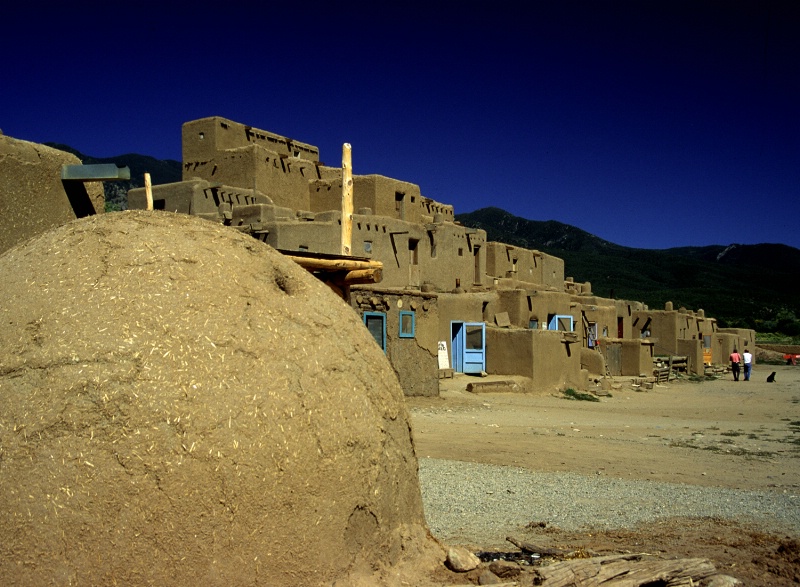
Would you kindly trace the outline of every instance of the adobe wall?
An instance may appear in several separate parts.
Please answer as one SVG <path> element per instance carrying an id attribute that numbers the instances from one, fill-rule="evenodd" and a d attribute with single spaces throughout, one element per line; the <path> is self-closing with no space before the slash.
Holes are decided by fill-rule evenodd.
<path id="1" fill-rule="evenodd" d="M 563 286 L 565 292 L 578 296 L 592 296 L 591 282 L 576 282 L 573 277 L 566 277 Z"/>
<path id="2" fill-rule="evenodd" d="M 729 363 L 729 357 L 735 347 L 741 355 L 746 347 L 755 355 L 755 331 L 751 329 L 727 328 L 720 328 L 712 337 L 712 363 L 721 365 Z"/>
<path id="3" fill-rule="evenodd" d="M 487 349 L 486 362 L 486 369 L 488 374 L 523 376 L 531 379 L 533 387 L 538 387 L 534 379 L 534 364 L 533 345 L 530 332 L 522 329 L 510 329 L 487 326 L 486 331 L 486 345 Z"/>
<path id="4" fill-rule="evenodd" d="M 371 257 L 384 262 L 384 282 L 387 286 L 418 287 L 427 284 L 437 291 L 448 292 L 460 288 L 466 291 L 474 284 L 482 281 L 485 263 L 483 255 L 485 236 L 483 231 L 466 231 L 463 227 L 447 222 L 425 225 L 381 219 L 379 233 L 368 229 L 370 222 L 375 223 L 378 217 L 357 217 L 353 230 L 353 247 L 355 251 L 364 250 L 368 247 L 372 249 Z M 360 219 L 365 221 L 359 226 Z"/>
<path id="5" fill-rule="evenodd" d="M 541 253 L 523 248 L 498 242 L 487 242 L 487 265 L 486 272 L 489 277 L 510 278 L 529 283 L 542 283 L 542 270 Z"/>
<path id="6" fill-rule="evenodd" d="M 453 207 L 436 202 L 421 195 L 418 185 L 378 175 L 354 175 L 353 180 L 353 209 L 357 212 L 367 209 L 374 215 L 421 224 L 448 221 L 452 222 L 454 216 Z M 315 212 L 333 210 L 341 210 L 342 200 L 342 190 L 341 169 L 324 168 L 334 177 L 310 182 L 310 210 Z"/>
<path id="7" fill-rule="evenodd" d="M 722 332 L 718 332 L 713 335 L 712 342 L 712 363 L 716 365 L 730 365 L 729 357 L 735 348 L 741 353 L 743 351 L 743 347 L 737 334 Z"/>
<path id="8" fill-rule="evenodd" d="M 633 335 L 639 334 L 650 319 L 648 329 L 651 333 L 651 339 L 655 344 L 655 355 L 683 355 L 679 348 L 679 340 L 701 340 L 701 349 L 704 342 L 704 336 L 711 336 L 711 359 L 714 364 L 726 363 L 729 355 L 733 350 L 726 351 L 729 345 L 726 341 L 721 348 L 719 341 L 728 339 L 715 339 L 716 335 L 726 329 L 716 330 L 716 320 L 706 318 L 703 311 L 693 312 L 684 308 L 676 310 L 649 310 L 634 312 Z M 727 333 L 736 336 L 735 341 L 740 351 L 746 343 L 755 349 L 755 331 L 746 329 L 728 329 Z M 668 301 L 665 308 L 671 308 L 672 304 Z"/>
<path id="9" fill-rule="evenodd" d="M 703 343 L 702 339 L 695 339 L 691 340 L 679 340 L 677 345 L 678 355 L 687 357 L 687 372 L 691 374 L 700 375 L 704 374 L 703 349 Z"/>
<path id="10" fill-rule="evenodd" d="M 472 294 L 468 293 L 446 294 L 437 295 L 438 300 L 439 322 L 437 336 L 437 340 L 448 341 L 448 352 L 451 338 L 451 321 L 478 322 L 483 322 L 483 306 L 491 301 L 492 294 Z"/>
<path id="11" fill-rule="evenodd" d="M 61 177 L 62 165 L 81 165 L 81 161 L 72 154 L 32 142 L 20 140 L 0 134 L 0 215 L 3 219 L 3 229 L 0 233 L 0 253 L 19 243 L 77 218 Z M 98 182 L 78 183 L 72 182 L 82 200 L 88 202 L 94 213 L 103 213 L 105 202 L 102 183 Z"/>
<path id="12" fill-rule="evenodd" d="M 755 331 L 751 329 L 733 328 L 720 328 L 717 332 L 727 334 L 734 334 L 737 338 L 738 349 L 741 353 L 745 346 L 751 349 L 755 348 Z"/>
<path id="13" fill-rule="evenodd" d="M 270 132 L 255 128 L 220 117 L 213 116 L 187 122 L 182 125 L 182 156 L 184 164 L 184 179 L 190 179 L 186 175 L 186 165 L 189 163 L 209 161 L 222 151 L 254 145 L 258 145 L 281 156 L 298 158 L 313 162 L 319 162 L 319 151 L 317 147 Z"/>
<path id="14" fill-rule="evenodd" d="M 267 196 L 277 205 L 305 211 L 310 210 L 309 181 L 319 179 L 316 166 L 307 160 L 282 157 L 258 144 L 217 152 L 211 158 L 201 161 L 184 161 L 183 180 L 199 178 L 215 184 L 223 184 L 245 189 L 250 189 Z M 336 209 L 342 209 L 339 204 Z"/>
<path id="15" fill-rule="evenodd" d="M 341 229 L 339 213 L 330 212 L 321 214 L 311 215 L 309 220 L 299 220 L 296 216 L 269 220 L 266 224 L 268 231 L 263 237 L 264 242 L 277 249 L 286 252 L 308 252 L 339 255 L 341 251 Z"/>
<path id="16" fill-rule="evenodd" d="M 374 214 L 414 223 L 423 223 L 421 205 L 422 198 L 418 185 L 393 179 L 378 175 L 358 175 L 353 177 L 354 206 L 357 210 L 363 200 L 364 205 L 371 208 Z M 425 220 L 432 223 L 432 216 Z"/>
<path id="17" fill-rule="evenodd" d="M 481 247 L 485 238 L 483 231 L 469 234 L 461 227 L 448 223 L 422 225 L 369 214 L 353 214 L 352 247 L 355 256 L 380 260 L 383 264 L 382 288 L 402 287 L 420 288 L 424 285 L 435 291 L 448 292 L 458 288 L 467 290 L 475 283 L 476 265 L 479 279 L 483 262 Z M 271 224 L 264 241 L 281 251 L 306 251 L 339 254 L 341 235 L 340 212 L 325 212 Z"/>
<path id="18" fill-rule="evenodd" d="M 646 338 L 650 340 L 656 345 L 655 355 L 677 355 L 677 341 L 680 337 L 679 314 L 675 311 L 657 311 L 647 310 L 633 312 L 632 337 Z"/>
<path id="19" fill-rule="evenodd" d="M 568 315 L 572 316 L 575 327 L 578 332 L 580 321 L 580 312 L 571 300 L 571 296 L 565 293 L 548 291 L 535 291 L 526 299 L 530 309 L 531 318 L 537 320 L 539 329 L 544 330 L 548 328 L 548 317 L 551 315 Z"/>
<path id="20" fill-rule="evenodd" d="M 717 324 L 715 318 L 706 317 L 704 309 L 698 309 L 695 313 L 698 329 L 698 336 L 700 337 L 712 335 L 717 329 Z"/>
<path id="21" fill-rule="evenodd" d="M 540 283 L 546 286 L 555 287 L 560 291 L 563 290 L 564 274 L 564 263 L 563 259 L 541 252 L 540 262 L 541 260 L 541 279 Z"/>
<path id="22" fill-rule="evenodd" d="M 319 212 L 335 210 L 341 211 L 342 207 L 342 180 L 341 169 L 336 170 L 331 170 L 333 177 L 325 179 L 322 178 L 310 181 L 308 185 L 309 195 L 309 210 L 313 212 Z M 354 189 L 354 201 L 353 210 L 357 212 L 361 209 L 367 208 L 372 209 L 373 203 L 367 200 L 364 194 L 356 194 Z"/>
<path id="23" fill-rule="evenodd" d="M 587 323 L 595 323 L 597 326 L 596 331 L 597 339 L 604 337 L 616 336 L 617 332 L 617 311 L 615 305 L 609 304 L 607 300 L 589 297 L 580 304 L 581 316 L 578 327 L 583 336 L 583 342 L 584 346 L 589 346 L 589 342 L 587 339 Z"/>
<path id="24" fill-rule="evenodd" d="M 152 186 L 154 209 L 199 216 L 208 220 L 222 221 L 220 214 L 220 204 L 228 204 L 228 210 L 232 206 L 245 206 L 270 203 L 270 199 L 262 194 L 245 189 L 211 183 L 200 179 L 191 180 Z M 128 191 L 128 203 L 129 209 L 146 209 L 146 192 L 144 188 L 134 188 Z M 271 217 L 275 217 L 274 210 Z"/>
<path id="25" fill-rule="evenodd" d="M 277 205 L 303 211 L 322 212 L 341 209 L 342 187 L 342 167 L 327 167 L 319 163 L 319 151 L 315 146 L 218 117 L 211 117 L 184 123 L 182 131 L 183 155 L 183 180 L 201 178 L 213 183 L 220 183 L 246 189 L 253 189 L 269 197 Z M 378 175 L 353 175 L 354 210 L 369 208 L 376 215 L 417 223 L 433 222 L 435 215 L 441 220 L 454 220 L 453 206 L 438 203 L 421 195 L 418 185 Z"/>
<path id="26" fill-rule="evenodd" d="M 511 325 L 521 328 L 528 328 L 531 312 L 528 302 L 529 297 L 533 292 L 521 289 L 498 289 L 496 299 L 487 308 L 487 319 L 492 322 L 498 313 L 507 312 Z"/>
<path id="27" fill-rule="evenodd" d="M 523 328 L 529 328 L 531 320 L 537 321 L 537 330 L 547 330 L 549 314 L 571 315 L 577 325 L 576 313 L 571 305 L 570 296 L 564 293 L 551 291 L 532 289 L 524 289 L 520 287 L 512 289 L 497 289 L 497 300 L 487 308 L 488 320 L 498 313 L 507 311 L 511 325 Z"/>
<path id="28" fill-rule="evenodd" d="M 699 319 L 696 313 L 687 309 L 681 319 L 685 319 L 685 329 L 681 334 L 680 338 L 685 339 L 689 339 L 702 338 L 701 325 L 704 320 Z"/>
<path id="29" fill-rule="evenodd" d="M 378 312 L 386 314 L 386 355 L 396 374 L 406 396 L 438 396 L 438 335 L 439 315 L 436 297 L 376 290 L 372 291 L 359 287 L 352 290 L 351 305 L 363 316 L 363 312 Z M 411 314 L 413 322 L 413 336 L 400 336 L 401 312 Z"/>
<path id="30" fill-rule="evenodd" d="M 606 363 L 603 354 L 594 348 L 581 348 L 581 367 L 589 373 L 593 375 L 606 375 Z"/>
<path id="31" fill-rule="evenodd" d="M 434 291 L 469 290 L 471 286 L 483 282 L 485 233 L 445 222 L 422 225 L 369 214 L 354 214 L 352 237 L 354 256 L 381 260 L 384 264 L 382 286 L 420 288 L 424 285 Z M 222 221 L 221 211 L 226 215 L 228 225 L 247 231 L 263 231 L 259 238 L 278 250 L 339 255 L 341 247 L 341 214 L 336 211 L 318 213 L 300 212 L 288 207 L 260 205 L 269 202 L 270 198 L 259 192 L 225 185 L 213 184 L 201 178 L 189 181 L 153 186 L 154 208 L 175 212 L 197 215 L 210 220 Z M 129 191 L 129 206 L 133 209 L 145 209 L 145 192 L 143 187 Z"/>
<path id="32" fill-rule="evenodd" d="M 615 330 L 611 330 L 611 336 L 621 338 L 638 338 L 640 333 L 633 333 L 634 312 L 644 311 L 647 307 L 640 302 L 635 302 L 627 300 L 614 300 L 614 304 L 616 308 L 618 322 Z M 620 318 L 622 321 L 622 331 L 620 334 L 619 323 Z"/>
<path id="33" fill-rule="evenodd" d="M 567 344 L 563 342 L 563 333 L 555 331 L 536 331 L 524 329 L 508 329 L 488 326 L 486 330 L 487 360 L 487 373 L 501 375 L 516 375 L 530 378 L 532 387 L 539 390 L 561 391 L 569 387 L 580 389 L 585 389 L 585 379 L 581 371 L 581 354 L 577 344 Z"/>
<path id="34" fill-rule="evenodd" d="M 620 342 L 622 349 L 621 362 L 622 376 L 631 376 L 650 375 L 653 371 L 653 363 L 652 359 L 654 354 L 653 344 L 645 340 L 628 340 L 622 339 Z"/>
<path id="35" fill-rule="evenodd" d="M 540 252 L 498 242 L 487 242 L 486 273 L 490 278 L 508 278 L 517 280 L 521 282 L 553 287 L 560 291 L 564 290 L 564 264 L 562 259 Z"/>
<path id="36" fill-rule="evenodd" d="M 571 387 L 578 389 L 585 389 L 585 379 L 581 371 L 581 354 L 580 343 L 569 343 L 564 341 L 564 333 L 559 331 L 530 331 L 533 348 L 533 379 L 535 387 L 542 389 L 562 390 Z"/>

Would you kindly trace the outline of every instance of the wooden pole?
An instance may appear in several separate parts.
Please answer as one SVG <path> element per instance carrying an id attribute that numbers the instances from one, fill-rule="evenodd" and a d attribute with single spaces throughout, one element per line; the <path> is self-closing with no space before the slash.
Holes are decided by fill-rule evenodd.
<path id="1" fill-rule="evenodd" d="M 379 261 L 364 260 L 330 259 L 322 259 L 307 257 L 302 257 L 291 255 L 283 255 L 309 270 L 340 271 L 351 271 L 358 270 L 379 269 L 383 269 L 383 263 Z"/>
<path id="2" fill-rule="evenodd" d="M 352 231 L 353 197 L 352 162 L 351 145 L 348 143 L 344 143 L 342 151 L 342 194 L 341 247 L 341 254 L 347 256 L 352 255 Z"/>
<path id="3" fill-rule="evenodd" d="M 154 208 L 151 181 L 150 173 L 146 172 L 144 174 L 144 179 L 146 198 L 146 209 L 152 211 Z"/>
<path id="4" fill-rule="evenodd" d="M 347 285 L 379 283 L 382 279 L 382 268 L 374 268 L 372 269 L 364 269 L 349 271 L 344 277 L 343 282 Z"/>

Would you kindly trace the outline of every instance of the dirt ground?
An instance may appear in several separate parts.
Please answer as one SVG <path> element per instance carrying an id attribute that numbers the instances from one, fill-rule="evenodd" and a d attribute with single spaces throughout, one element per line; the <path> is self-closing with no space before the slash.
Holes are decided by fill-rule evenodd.
<path id="1" fill-rule="evenodd" d="M 467 393 L 466 384 L 476 379 L 466 376 L 444 381 L 440 398 L 408 398 L 418 456 L 521 467 L 537 471 L 562 471 L 632 480 L 649 480 L 713 487 L 800 494 L 800 367 L 756 364 L 751 381 L 733 382 L 730 373 L 719 379 L 697 383 L 685 378 L 642 392 L 630 386 L 630 379 L 618 378 L 611 395 L 598 402 L 569 400 L 560 395 Z M 800 537 L 785 530 L 716 519 L 668 519 L 632 529 L 572 533 L 548 526 L 532 524 L 524 540 L 571 550 L 584 549 L 599 553 L 648 552 L 667 557 L 702 557 L 710 559 L 721 573 L 729 574 L 752 586 L 794 585 L 800 582 Z M 772 370 L 777 372 L 774 384 L 765 382 Z"/>

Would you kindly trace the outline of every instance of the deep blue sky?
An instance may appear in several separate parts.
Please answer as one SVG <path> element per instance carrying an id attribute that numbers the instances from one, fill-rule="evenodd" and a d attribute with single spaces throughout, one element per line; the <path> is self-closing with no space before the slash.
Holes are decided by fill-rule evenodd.
<path id="1" fill-rule="evenodd" d="M 330 3 L 324 8 L 313 2 L 278 8 L 276 3 L 127 3 L 123 11 L 113 3 L 19 3 L 3 9 L 1 42 L 0 127 L 7 136 L 38 142 L 62 142 L 95 157 L 135 153 L 181 160 L 181 123 L 216 114 L 318 146 L 325 164 L 340 165 L 342 142 L 352 143 L 354 173 L 376 173 L 419 184 L 424 195 L 466 212 L 492 205 L 532 220 L 559 220 L 625 246 L 648 248 L 715 244 L 777 242 L 800 248 L 800 9 L 794 1 L 616 1 L 554 2 L 427 2 Z"/>

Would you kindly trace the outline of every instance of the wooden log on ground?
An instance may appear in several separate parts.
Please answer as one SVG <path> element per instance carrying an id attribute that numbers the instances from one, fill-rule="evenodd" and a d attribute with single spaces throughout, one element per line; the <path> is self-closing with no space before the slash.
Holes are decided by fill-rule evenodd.
<path id="1" fill-rule="evenodd" d="M 705 558 L 666 560 L 654 559 L 636 560 L 640 555 L 633 555 L 634 560 L 611 557 L 596 557 L 563 561 L 544 567 L 540 567 L 534 570 L 534 584 L 544 587 L 581 587 L 585 586 L 620 587 L 641 587 L 647 585 L 675 586 L 700 581 L 717 573 L 715 567 Z"/>
<path id="2" fill-rule="evenodd" d="M 531 553 L 549 556 L 564 556 L 570 554 L 572 551 L 547 547 L 519 540 L 510 536 L 505 539 L 519 548 L 523 551 Z"/>

